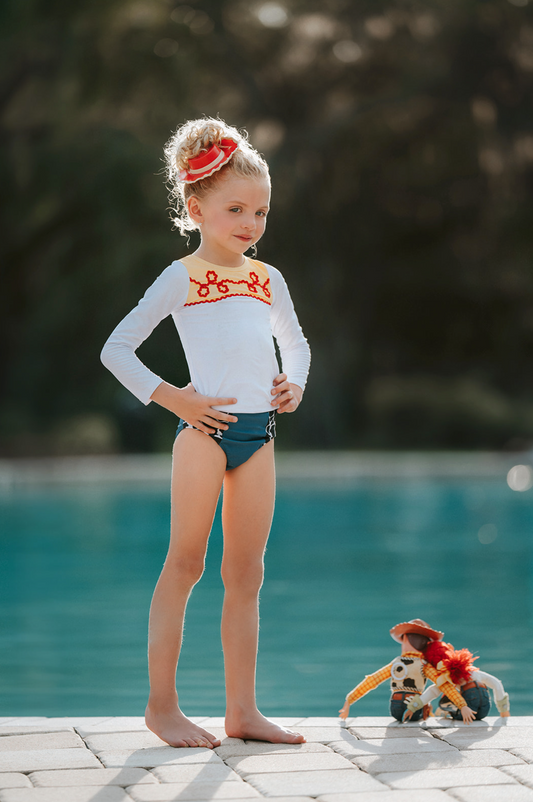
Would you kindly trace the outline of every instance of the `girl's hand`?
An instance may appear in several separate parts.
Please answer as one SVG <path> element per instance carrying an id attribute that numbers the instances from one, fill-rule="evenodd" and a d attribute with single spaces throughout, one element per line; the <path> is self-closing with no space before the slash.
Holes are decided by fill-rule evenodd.
<path id="1" fill-rule="evenodd" d="M 177 388 L 163 381 L 152 394 L 151 399 L 206 434 L 211 434 L 218 429 L 226 430 L 228 427 L 227 422 L 236 422 L 238 418 L 225 412 L 213 409 L 214 406 L 224 406 L 234 404 L 238 401 L 233 398 L 215 398 L 204 396 L 197 392 L 191 382 L 185 388 Z"/>
<path id="2" fill-rule="evenodd" d="M 300 404 L 303 394 L 303 390 L 298 385 L 289 383 L 286 374 L 282 373 L 275 378 L 273 383 L 275 387 L 271 390 L 271 394 L 276 396 L 272 402 L 272 406 L 276 407 L 278 413 L 289 412 L 294 412 Z"/>
<path id="3" fill-rule="evenodd" d="M 345 720 L 348 716 L 349 714 L 350 704 L 346 701 L 342 708 L 339 711 L 339 717 Z"/>

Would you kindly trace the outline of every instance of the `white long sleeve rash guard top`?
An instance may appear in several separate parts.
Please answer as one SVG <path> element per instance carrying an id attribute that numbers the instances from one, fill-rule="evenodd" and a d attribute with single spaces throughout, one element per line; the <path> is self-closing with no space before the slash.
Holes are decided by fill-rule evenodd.
<path id="1" fill-rule="evenodd" d="M 287 374 L 289 382 L 305 388 L 310 363 L 310 350 L 297 319 L 287 286 L 281 274 L 276 268 L 246 257 L 242 267 L 227 267 L 215 265 L 193 255 L 171 263 L 149 288 L 138 304 L 117 326 L 105 344 L 101 356 L 102 363 L 144 404 L 148 404 L 154 391 L 163 380 L 146 367 L 134 353 L 160 322 L 170 314 L 173 318 L 184 349 L 193 386 L 200 393 L 210 397 L 237 398 L 237 403 L 226 408 L 231 413 L 257 413 L 271 410 L 273 380 L 279 373 L 273 338 L 277 341 L 280 351 L 283 371 Z"/>

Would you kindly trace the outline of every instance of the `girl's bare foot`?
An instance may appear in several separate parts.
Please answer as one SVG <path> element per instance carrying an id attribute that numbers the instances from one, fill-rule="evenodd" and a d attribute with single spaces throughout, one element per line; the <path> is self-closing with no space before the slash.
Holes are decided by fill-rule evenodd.
<path id="1" fill-rule="evenodd" d="M 212 748 L 220 745 L 220 740 L 210 733 L 192 722 L 184 715 L 177 704 L 175 706 L 155 711 L 148 705 L 145 712 L 145 718 L 146 726 L 161 739 L 173 747 L 203 747 Z"/>
<path id="2" fill-rule="evenodd" d="M 305 739 L 302 735 L 275 724 L 263 716 L 259 711 L 255 710 L 250 713 L 243 713 L 232 715 L 226 714 L 225 725 L 226 732 L 228 736 L 248 740 L 255 740 L 266 741 L 272 743 L 304 743 Z"/>

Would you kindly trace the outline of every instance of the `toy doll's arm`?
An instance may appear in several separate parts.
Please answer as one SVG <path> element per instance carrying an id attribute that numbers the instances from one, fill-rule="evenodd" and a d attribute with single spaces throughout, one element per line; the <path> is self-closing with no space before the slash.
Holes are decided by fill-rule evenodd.
<path id="1" fill-rule="evenodd" d="M 501 717 L 510 717 L 510 710 L 509 695 L 505 692 L 504 687 L 499 679 L 479 669 L 476 669 L 476 673 L 472 675 L 472 678 L 485 684 L 493 690 L 495 703 Z"/>
<path id="2" fill-rule="evenodd" d="M 441 691 L 439 687 L 435 684 L 433 684 L 428 686 L 420 696 L 421 707 L 427 704 L 440 695 Z"/>
<path id="3" fill-rule="evenodd" d="M 391 662 L 372 674 L 365 677 L 363 681 L 356 686 L 346 697 L 345 703 L 339 712 L 341 718 L 345 719 L 348 715 L 350 705 L 391 677 Z"/>
<path id="4" fill-rule="evenodd" d="M 442 693 L 446 695 L 454 705 L 460 709 L 466 706 L 466 702 L 455 686 L 450 682 L 448 672 L 440 672 L 435 667 L 428 663 L 426 663 L 423 669 L 424 675 L 438 686 L 439 693 Z"/>

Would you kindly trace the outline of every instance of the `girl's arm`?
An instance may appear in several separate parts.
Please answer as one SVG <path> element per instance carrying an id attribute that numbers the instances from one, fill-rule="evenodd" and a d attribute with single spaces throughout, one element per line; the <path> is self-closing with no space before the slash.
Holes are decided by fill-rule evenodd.
<path id="1" fill-rule="evenodd" d="M 197 392 L 191 382 L 185 388 L 178 388 L 163 381 L 158 386 L 152 395 L 151 399 L 206 434 L 212 434 L 217 428 L 228 429 L 227 422 L 231 421 L 235 422 L 239 418 L 224 412 L 212 408 L 221 404 L 225 406 L 236 403 L 236 399 L 206 397 Z"/>
<path id="2" fill-rule="evenodd" d="M 308 343 L 302 332 L 287 286 L 280 272 L 271 266 L 267 266 L 271 282 L 272 294 L 271 317 L 272 332 L 278 344 L 281 356 L 283 372 L 275 378 L 272 393 L 275 397 L 272 403 L 280 412 L 293 412 L 300 403 L 306 383 L 310 364 L 310 351 Z"/>
<path id="3" fill-rule="evenodd" d="M 152 400 L 171 411 L 205 433 L 211 433 L 217 428 L 227 429 L 227 424 L 218 422 L 238 420 L 234 416 L 214 410 L 212 406 L 236 404 L 236 399 L 207 397 L 197 393 L 192 384 L 179 388 L 172 386 L 148 369 L 135 354 L 136 350 L 160 322 L 186 301 L 189 284 L 189 276 L 184 266 L 179 262 L 173 262 L 153 283 L 139 303 L 117 326 L 104 346 L 101 355 L 102 362 L 119 380 L 128 389 L 146 405 Z"/>
<path id="4" fill-rule="evenodd" d="M 272 400 L 272 405 L 277 408 L 277 413 L 290 412 L 295 411 L 301 402 L 303 395 L 303 390 L 299 385 L 289 382 L 285 373 L 281 373 L 274 380 L 274 387 L 270 393 L 276 397 Z"/>
<path id="5" fill-rule="evenodd" d="M 186 301 L 189 279 L 186 269 L 180 262 L 175 262 L 168 266 L 149 288 L 138 304 L 116 327 L 103 347 L 101 354 L 101 361 L 116 377 L 121 383 L 146 405 L 152 400 L 152 395 L 162 380 L 142 363 L 136 355 L 136 350 L 148 337 L 160 322 Z"/>

